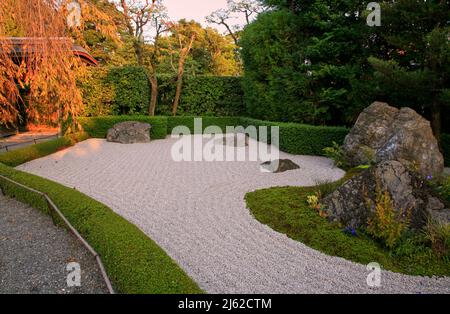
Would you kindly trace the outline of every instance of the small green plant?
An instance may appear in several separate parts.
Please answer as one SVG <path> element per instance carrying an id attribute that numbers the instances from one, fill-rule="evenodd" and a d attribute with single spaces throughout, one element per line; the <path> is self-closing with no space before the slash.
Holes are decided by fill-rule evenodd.
<path id="1" fill-rule="evenodd" d="M 398 241 L 396 246 L 391 252 L 392 256 L 398 258 L 413 258 L 414 256 L 425 255 L 432 255 L 432 251 L 429 245 L 429 242 L 426 238 L 424 233 L 413 230 L 406 230 L 402 235 Z"/>
<path id="2" fill-rule="evenodd" d="M 442 183 L 437 186 L 436 189 L 436 190 L 442 198 L 448 200 L 446 201 L 450 202 L 450 176 L 447 176 L 442 182 Z"/>
<path id="3" fill-rule="evenodd" d="M 320 202 L 321 198 L 321 193 L 319 192 L 315 192 L 314 194 L 310 195 L 307 196 L 307 203 L 309 207 L 317 212 L 322 218 L 326 218 L 328 216 L 325 210 L 324 211 L 324 207 Z"/>
<path id="4" fill-rule="evenodd" d="M 390 249 L 394 248 L 401 236 L 408 228 L 410 223 L 411 209 L 401 210 L 396 211 L 395 209 L 389 192 L 385 191 L 384 192 L 377 188 L 377 193 L 374 206 L 375 208 L 375 214 L 368 221 L 367 233 L 375 238 L 380 240 Z M 369 208 L 372 208 L 372 203 L 369 199 L 368 204 Z"/>
<path id="5" fill-rule="evenodd" d="M 348 162 L 346 160 L 345 155 L 340 145 L 333 141 L 333 145 L 331 147 L 327 147 L 323 149 L 324 155 L 334 161 L 335 166 L 340 168 L 347 169 L 349 168 Z"/>
<path id="6" fill-rule="evenodd" d="M 424 233 L 427 240 L 431 243 L 431 247 L 433 252 L 436 256 L 441 257 L 448 256 L 450 253 L 450 225 L 448 224 L 439 223 L 431 219 L 429 219 L 425 228 Z"/>

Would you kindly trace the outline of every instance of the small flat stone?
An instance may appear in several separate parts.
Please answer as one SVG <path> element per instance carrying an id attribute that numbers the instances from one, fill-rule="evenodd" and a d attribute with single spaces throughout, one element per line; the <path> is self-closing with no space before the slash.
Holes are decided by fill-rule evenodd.
<path id="1" fill-rule="evenodd" d="M 277 159 L 279 160 L 268 161 L 261 164 L 261 168 L 269 172 L 275 173 L 279 173 L 291 170 L 299 169 L 301 167 L 289 159 Z"/>

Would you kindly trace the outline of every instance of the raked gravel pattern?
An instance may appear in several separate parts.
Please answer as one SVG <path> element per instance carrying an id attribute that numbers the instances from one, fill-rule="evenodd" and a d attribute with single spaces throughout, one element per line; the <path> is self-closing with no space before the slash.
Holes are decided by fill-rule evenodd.
<path id="1" fill-rule="evenodd" d="M 245 193 L 258 189 L 276 186 L 311 186 L 320 182 L 337 180 L 344 175 L 343 171 L 334 167 L 331 161 L 323 157 L 301 156 L 281 153 L 280 158 L 288 158 L 300 165 L 300 169 L 276 174 L 260 172 L 259 162 L 252 161 L 238 162 L 174 162 L 171 156 L 171 149 L 176 140 L 171 138 L 144 144 L 126 145 L 111 143 L 98 139 L 91 139 L 49 156 L 21 165 L 18 169 L 48 178 L 80 191 L 109 206 L 116 212 L 136 225 L 155 241 L 208 293 L 450 293 L 450 277 L 433 278 L 409 276 L 382 270 L 381 287 L 368 287 L 366 279 L 370 272 L 365 266 L 336 257 L 328 256 L 271 229 L 255 220 L 247 208 L 244 199 Z"/>

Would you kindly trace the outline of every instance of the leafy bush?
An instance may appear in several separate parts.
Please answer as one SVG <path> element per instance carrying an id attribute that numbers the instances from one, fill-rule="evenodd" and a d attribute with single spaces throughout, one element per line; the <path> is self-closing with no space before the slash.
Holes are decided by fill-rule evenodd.
<path id="1" fill-rule="evenodd" d="M 151 139 L 164 139 L 167 134 L 167 118 L 165 117 L 134 116 L 105 116 L 103 117 L 93 117 L 79 118 L 78 120 L 84 132 L 88 133 L 90 137 L 99 138 L 105 138 L 107 134 L 108 129 L 112 128 L 115 124 L 126 121 L 137 121 L 151 124 Z"/>
<path id="2" fill-rule="evenodd" d="M 26 162 L 49 155 L 57 151 L 75 144 L 78 142 L 86 140 L 89 136 L 85 133 L 75 133 L 60 138 L 29 146 L 23 148 L 8 152 L 0 154 L 0 163 L 13 167 L 15 167 Z"/>
<path id="3" fill-rule="evenodd" d="M 73 189 L 64 186 L 43 178 L 22 172 L 0 164 L 0 174 L 18 182 L 47 194 L 55 203 L 70 222 L 86 240 L 100 255 L 114 287 L 119 293 L 202 293 L 200 289 L 168 255 L 153 241 L 149 238 L 138 228 L 114 212 L 106 206 Z M 0 183 L 5 193 L 47 213 L 46 204 L 40 198 L 21 188 L 0 179 Z"/>
<path id="4" fill-rule="evenodd" d="M 342 125 L 353 122 L 361 110 L 361 101 L 366 106 L 371 103 L 359 96 L 367 94 L 353 91 L 353 82 L 361 82 L 361 78 L 367 74 L 367 42 L 369 29 L 363 27 L 359 20 L 345 18 L 349 12 L 355 9 L 355 4 L 351 2 L 331 2 L 326 5 L 321 1 L 312 1 L 302 2 L 301 8 L 294 13 L 290 10 L 275 10 L 259 15 L 257 20 L 244 29 L 241 39 L 242 52 L 245 74 L 243 81 L 245 105 L 250 116 L 260 119 L 272 119 L 277 121 L 306 123 L 316 125 Z"/>
<path id="5" fill-rule="evenodd" d="M 331 147 L 327 147 L 323 149 L 324 153 L 325 156 L 333 160 L 334 162 L 335 166 L 345 169 L 349 167 L 349 166 L 344 155 L 341 145 L 340 145 L 333 141 L 333 145 Z"/>
<path id="6" fill-rule="evenodd" d="M 367 232 L 375 238 L 383 241 L 386 246 L 390 249 L 394 247 L 402 235 L 407 229 L 409 226 L 411 213 L 411 209 L 401 210 L 395 211 L 393 203 L 390 194 L 386 191 L 377 191 L 377 194 L 375 204 L 375 213 L 373 217 L 368 220 Z M 368 206 L 368 207 L 372 207 L 370 200 Z"/>

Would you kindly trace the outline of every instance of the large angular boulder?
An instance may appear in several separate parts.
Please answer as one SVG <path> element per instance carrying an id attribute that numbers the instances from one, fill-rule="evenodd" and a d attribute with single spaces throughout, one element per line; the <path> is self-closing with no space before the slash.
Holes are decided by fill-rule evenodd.
<path id="1" fill-rule="evenodd" d="M 150 132 L 151 126 L 150 124 L 133 121 L 125 121 L 127 122 L 122 122 L 115 125 L 107 131 L 107 141 L 125 144 L 142 143 L 146 143 L 150 142 Z"/>
<path id="2" fill-rule="evenodd" d="M 429 122 L 410 108 L 406 108 L 398 109 L 381 102 L 374 102 L 371 106 L 367 107 L 360 115 L 355 125 L 345 139 L 343 147 L 347 160 L 351 166 L 355 166 L 372 162 L 380 162 L 388 160 L 395 160 L 399 161 L 404 165 L 410 168 L 415 169 L 424 177 L 441 174 L 444 168 L 444 163 L 443 156 L 439 150 L 438 142 L 434 136 Z"/>
<path id="3" fill-rule="evenodd" d="M 428 218 L 432 218 L 441 223 L 450 223 L 450 210 L 445 208 L 444 202 L 437 198 L 422 178 L 399 162 L 391 160 L 382 162 L 347 181 L 333 193 L 324 198 L 323 202 L 328 218 L 331 222 L 338 222 L 345 226 L 355 227 L 362 227 L 366 226 L 368 220 L 375 212 L 375 206 L 378 193 L 388 192 L 391 199 L 394 210 L 403 214 L 411 211 L 411 227 L 418 229 L 422 228 L 426 223 Z"/>

